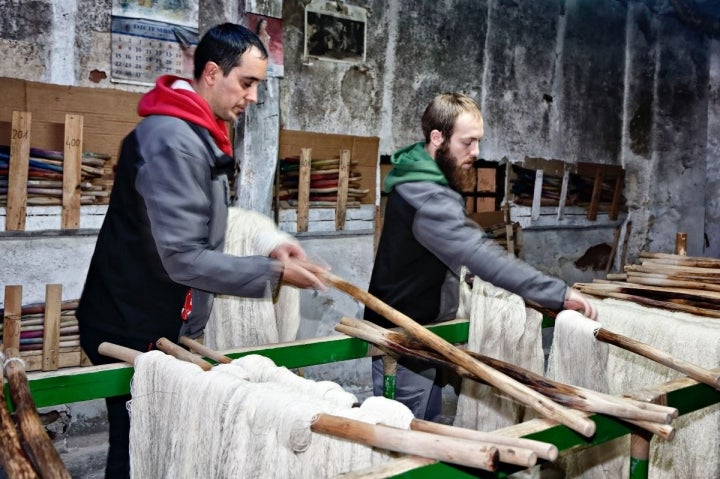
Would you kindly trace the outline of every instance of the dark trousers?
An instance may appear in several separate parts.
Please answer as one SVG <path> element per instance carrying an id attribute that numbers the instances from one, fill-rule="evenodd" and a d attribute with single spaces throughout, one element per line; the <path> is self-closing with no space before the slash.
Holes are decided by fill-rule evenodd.
<path id="1" fill-rule="evenodd" d="M 130 479 L 129 439 L 130 427 L 130 419 L 126 404 L 131 398 L 130 394 L 121 396 L 106 398 L 107 414 L 109 426 L 109 445 L 105 475 L 106 479 Z M 98 346 L 103 342 L 109 342 L 141 351 L 147 351 L 153 347 L 152 343 L 147 343 L 111 334 L 80 324 L 80 335 L 81 345 L 93 365 L 98 365 L 118 362 L 117 360 L 103 356 L 98 353 Z"/>
<path id="2" fill-rule="evenodd" d="M 441 412 L 442 390 L 444 385 L 438 374 L 438 369 L 423 361 L 401 358 L 398 362 L 395 382 L 396 388 L 396 395 L 395 399 L 408 407 L 416 418 L 437 422 Z M 382 357 L 374 357 L 372 361 L 373 395 L 378 396 L 383 396 L 383 370 Z"/>

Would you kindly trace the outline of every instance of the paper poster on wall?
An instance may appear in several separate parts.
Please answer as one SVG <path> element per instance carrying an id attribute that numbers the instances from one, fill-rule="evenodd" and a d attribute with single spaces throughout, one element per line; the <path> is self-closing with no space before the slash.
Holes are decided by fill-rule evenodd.
<path id="1" fill-rule="evenodd" d="M 195 46 L 198 41 L 198 0 L 113 0 L 111 23 L 111 81 L 116 82 L 143 85 L 153 85 L 157 77 L 167 74 L 188 77 L 192 77 L 192 59 Z"/>
<path id="2" fill-rule="evenodd" d="M 283 54 L 282 19 L 251 13 L 247 13 L 246 16 L 247 27 L 258 35 L 268 51 L 269 58 L 267 76 L 280 77 L 284 76 Z"/>

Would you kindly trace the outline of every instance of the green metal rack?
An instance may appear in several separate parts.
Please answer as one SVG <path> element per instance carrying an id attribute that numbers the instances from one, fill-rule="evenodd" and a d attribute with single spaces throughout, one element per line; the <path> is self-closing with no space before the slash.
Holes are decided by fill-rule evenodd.
<path id="1" fill-rule="evenodd" d="M 102 366 L 63 369 L 50 373 L 29 373 L 29 387 L 37 408 L 110 397 L 129 393 L 133 368 L 127 364 L 118 363 Z M 261 354 L 273 360 L 277 365 L 294 368 L 331 363 L 367 357 L 371 349 L 369 344 L 358 339 L 340 335 L 329 337 L 261 347 L 239 349 L 224 352 L 228 357 L 235 358 L 251 354 Z M 561 425 L 550 426 L 542 430 L 520 436 L 554 444 L 560 452 L 601 444 L 631 433 L 634 429 L 617 418 L 597 414 L 590 416 L 596 424 L 596 433 L 590 440 Z M 720 402 L 720 391 L 686 378 L 657 386 L 666 392 L 667 405 L 674 407 L 683 415 Z M 440 463 L 433 463 L 399 474 L 393 477 L 413 479 L 432 478 L 501 478 L 518 471 L 518 467 L 500 463 L 499 471 L 492 473 Z M 456 320 L 428 328 L 451 343 L 463 343 L 467 341 L 469 327 L 467 320 Z M 631 479 L 647 478 L 647 464 L 636 464 L 631 473 Z M 6 399 L 11 397 L 6 383 Z"/>

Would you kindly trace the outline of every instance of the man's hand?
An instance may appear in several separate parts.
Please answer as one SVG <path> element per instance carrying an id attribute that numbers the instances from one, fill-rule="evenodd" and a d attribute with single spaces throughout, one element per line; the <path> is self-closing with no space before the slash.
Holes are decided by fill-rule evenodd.
<path id="1" fill-rule="evenodd" d="M 298 243 L 294 242 L 284 242 L 276 247 L 270 254 L 270 257 L 276 259 L 280 261 L 284 261 L 292 258 L 304 261 L 308 260 L 307 259 L 306 254 L 302 247 Z"/>
<path id="2" fill-rule="evenodd" d="M 597 310 L 593 304 L 584 295 L 574 288 L 568 287 L 564 304 L 564 308 L 583 312 L 584 315 L 593 320 L 597 320 Z"/>
<path id="3" fill-rule="evenodd" d="M 324 291 L 328 290 L 326 286 L 317 275 L 328 270 L 327 267 L 292 257 L 282 260 L 284 268 L 282 279 L 282 283 L 302 288 L 307 288 L 318 289 Z"/>
<path id="4" fill-rule="evenodd" d="M 308 261 L 306 253 L 299 243 L 293 241 L 289 241 L 280 244 L 270 253 L 270 257 L 282 262 L 284 268 L 282 282 L 296 287 L 318 289 L 325 291 L 328 287 L 318 278 L 317 274 L 327 271 L 327 267 Z"/>

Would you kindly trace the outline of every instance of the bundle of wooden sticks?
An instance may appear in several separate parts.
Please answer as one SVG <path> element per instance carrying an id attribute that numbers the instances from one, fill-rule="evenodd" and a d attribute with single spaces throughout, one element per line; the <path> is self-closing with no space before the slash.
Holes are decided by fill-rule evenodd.
<path id="1" fill-rule="evenodd" d="M 473 358 L 492 368 L 563 406 L 591 413 L 599 413 L 617 417 L 666 439 L 671 439 L 674 435 L 674 430 L 670 424 L 679 412 L 674 408 L 634 400 L 629 398 L 610 395 L 571 385 L 556 382 L 518 366 L 473 352 L 465 351 Z M 343 317 L 335 329 L 339 332 L 367 341 L 391 356 L 404 356 L 424 360 L 457 372 L 460 376 L 485 383 L 483 379 L 448 360 L 423 344 L 402 332 L 385 329 L 363 320 Z"/>
<path id="2" fill-rule="evenodd" d="M 591 283 L 579 283 L 574 286 L 581 291 L 592 296 L 622 299 L 647 306 L 679 311 L 716 318 L 720 317 L 720 258 L 695 257 L 673 254 L 642 252 L 640 264 L 625 265 L 625 273 L 608 275 L 608 280 L 595 280 Z"/>
<path id="3" fill-rule="evenodd" d="M 63 152 L 30 147 L 30 156 L 27 183 L 27 205 L 60 205 L 62 200 L 63 184 L 63 166 L 64 156 Z M 109 161 L 111 156 L 87 152 L 82 154 L 81 175 L 81 204 L 103 204 L 108 202 L 112 180 L 108 181 L 107 177 L 112 177 L 112 169 Z M 9 170 L 10 152 L 9 146 L 0 145 L 0 205 L 5 205 L 7 198 L 7 192 L 10 187 L 8 174 Z"/>

